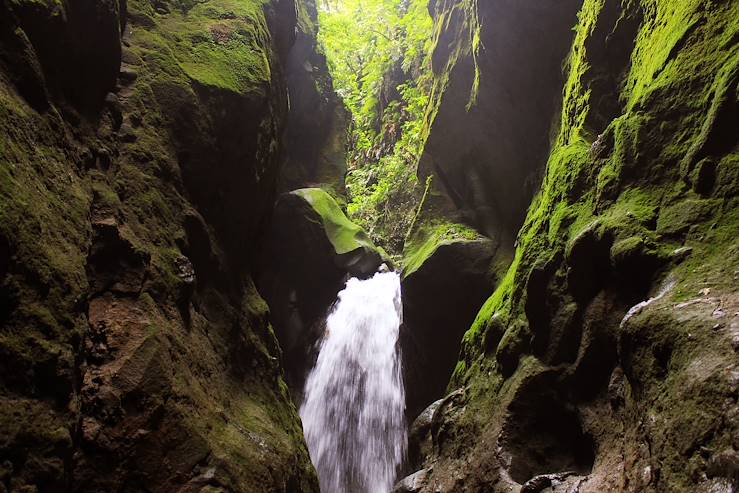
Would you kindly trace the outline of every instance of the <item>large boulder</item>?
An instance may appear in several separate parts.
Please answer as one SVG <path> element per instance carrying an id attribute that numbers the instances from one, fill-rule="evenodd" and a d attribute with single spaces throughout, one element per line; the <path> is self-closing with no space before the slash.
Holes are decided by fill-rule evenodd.
<path id="1" fill-rule="evenodd" d="M 265 241 L 261 274 L 258 278 L 258 284 L 271 309 L 271 320 L 285 355 L 284 359 L 289 386 L 299 395 L 314 352 L 314 344 L 322 332 L 322 322 L 329 308 L 348 277 L 366 277 L 376 271 L 383 261 L 382 255 L 361 228 L 349 220 L 331 195 L 319 188 L 298 189 L 281 195 L 276 204 L 270 230 Z"/>
<path id="2" fill-rule="evenodd" d="M 494 277 L 491 268 L 498 249 L 494 242 L 458 225 L 444 224 L 418 235 L 423 238 L 409 242 L 410 247 L 407 252 L 402 282 L 404 325 L 401 332 L 400 341 L 403 358 L 407 401 L 407 417 L 412 420 L 431 402 L 443 396 L 457 361 L 462 338 L 485 299 L 493 291 Z"/>

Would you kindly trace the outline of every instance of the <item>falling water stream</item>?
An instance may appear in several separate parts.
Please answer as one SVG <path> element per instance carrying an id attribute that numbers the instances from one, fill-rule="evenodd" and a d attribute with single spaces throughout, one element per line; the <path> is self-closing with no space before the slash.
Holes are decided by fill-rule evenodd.
<path id="1" fill-rule="evenodd" d="M 408 445 L 404 419 L 405 395 L 401 373 L 401 363 L 397 343 L 402 314 L 399 275 L 384 271 L 367 280 L 350 279 L 338 296 L 338 300 L 327 319 L 326 332 L 321 344 L 316 364 L 308 376 L 305 388 L 305 399 L 300 411 L 309 450 L 318 473 L 322 493 L 389 493 Z"/>

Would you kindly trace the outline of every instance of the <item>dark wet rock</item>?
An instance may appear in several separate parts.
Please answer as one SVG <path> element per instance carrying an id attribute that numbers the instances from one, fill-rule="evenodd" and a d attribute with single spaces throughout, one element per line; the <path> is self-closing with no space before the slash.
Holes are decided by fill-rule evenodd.
<path id="1" fill-rule="evenodd" d="M 610 292 L 604 292 L 597 295 L 584 309 L 575 326 L 578 330 L 566 342 L 570 348 L 565 347 L 565 351 L 572 351 L 575 356 L 574 361 L 575 366 L 571 374 L 572 382 L 572 393 L 577 399 L 586 401 L 593 398 L 607 387 L 618 363 L 617 345 L 616 337 L 610 329 L 619 325 L 627 306 L 618 301 L 618 296 Z"/>
<path id="2" fill-rule="evenodd" d="M 553 373 L 541 373 L 526 380 L 519 388 L 515 397 L 509 406 L 500 440 L 503 453 L 508 459 L 508 470 L 512 479 L 522 484 L 535 477 L 553 471 L 572 470 L 582 474 L 589 473 L 593 465 L 595 448 L 592 438 L 582 430 L 582 424 L 577 412 L 567 400 L 566 396 L 558 391 L 557 375 Z M 542 479 L 536 482 L 546 482 Z"/>
<path id="3" fill-rule="evenodd" d="M 620 367 L 616 367 L 613 371 L 609 380 L 608 389 L 608 396 L 612 407 L 617 408 L 624 405 L 625 403 L 627 388 L 627 382 L 623 371 Z"/>
<path id="4" fill-rule="evenodd" d="M 612 245 L 610 254 L 615 282 L 621 291 L 625 293 L 627 297 L 639 297 L 648 291 L 659 269 L 667 263 L 667 258 L 660 252 L 655 242 L 642 236 L 632 236 L 617 241 Z"/>
<path id="5" fill-rule="evenodd" d="M 433 421 L 437 411 L 444 401 L 444 399 L 439 399 L 430 405 L 413 421 L 408 434 L 408 461 L 411 467 L 419 467 L 427 457 L 431 455 L 433 444 L 431 436 L 431 432 Z"/>
<path id="6" fill-rule="evenodd" d="M 422 469 L 404 478 L 395 485 L 391 493 L 417 493 L 421 491 L 429 472 L 428 470 Z"/>
<path id="7" fill-rule="evenodd" d="M 568 266 L 567 281 L 570 292 L 578 299 L 583 300 L 594 296 L 607 280 L 610 273 L 610 251 L 613 240 L 609 232 L 605 231 L 601 223 L 595 222 L 585 229 L 569 242 L 566 254 L 566 261 Z"/>
<path id="8" fill-rule="evenodd" d="M 271 308 L 271 320 L 283 351 L 288 382 L 298 396 L 302 390 L 302 383 L 315 355 L 315 343 L 323 332 L 323 321 L 330 307 L 349 276 L 367 277 L 377 271 L 383 262 L 382 256 L 362 230 L 350 221 L 329 194 L 319 189 L 302 189 L 281 195 L 276 204 L 269 232 L 264 243 L 262 269 L 258 278 L 258 286 Z"/>
<path id="9" fill-rule="evenodd" d="M 714 455 L 712 455 L 708 463 L 708 467 L 707 472 L 709 477 L 720 477 L 725 478 L 734 482 L 739 482 L 739 453 L 733 449 L 726 449 Z"/>
<path id="10" fill-rule="evenodd" d="M 404 361 L 408 417 L 414 417 L 431 402 L 443 395 L 456 362 L 462 336 L 469 327 L 486 296 L 492 292 L 494 282 L 490 271 L 496 252 L 495 244 L 487 239 L 469 240 L 460 239 L 441 242 L 430 248 L 424 260 L 420 262 L 409 261 L 402 282 L 404 324 L 401 333 L 400 343 Z"/>
<path id="11" fill-rule="evenodd" d="M 529 480 L 521 487 L 520 493 L 539 493 L 553 485 L 561 482 L 569 476 L 577 474 L 573 472 L 563 472 L 563 473 L 540 475 Z"/>
<path id="12" fill-rule="evenodd" d="M 500 372 L 505 376 L 509 376 L 513 374 L 518 366 L 521 356 L 527 352 L 529 348 L 529 342 L 531 338 L 527 325 L 521 321 L 517 321 L 506 331 L 495 351 L 495 360 L 500 368 Z"/>
<path id="13" fill-rule="evenodd" d="M 27 37 L 32 47 L 33 57 L 39 61 L 23 60 L 32 68 L 37 62 L 43 70 L 43 79 L 48 90 L 52 95 L 61 96 L 74 104 L 84 112 L 95 111 L 99 109 L 108 91 L 114 87 L 121 59 L 121 14 L 117 2 L 98 2 L 92 4 L 85 0 L 75 0 L 65 3 L 43 3 L 21 2 L 10 4 L 10 12 L 3 13 L 4 20 L 14 23 L 22 37 Z M 38 86 L 38 82 L 33 82 L 28 69 L 23 69 L 28 74 L 17 79 L 23 91 L 30 95 L 29 99 L 37 104 L 41 101 L 41 91 L 32 87 Z"/>
<path id="14" fill-rule="evenodd" d="M 532 334 L 532 346 L 536 354 L 545 353 L 552 337 L 551 331 L 556 322 L 555 318 L 562 318 L 569 307 L 562 307 L 558 310 L 556 305 L 557 299 L 550 294 L 554 291 L 552 284 L 556 282 L 555 276 L 557 267 L 561 259 L 557 256 L 544 255 L 535 263 L 528 276 L 525 287 L 526 291 L 525 311 L 527 320 Z M 558 325 L 566 325 L 562 323 Z"/>
<path id="15" fill-rule="evenodd" d="M 484 345 L 486 354 L 494 354 L 498 347 L 507 329 L 502 320 L 500 314 L 494 314 L 486 323 Z"/>
<path id="16" fill-rule="evenodd" d="M 136 248 L 123 234 L 113 218 L 107 218 L 96 222 L 93 226 L 94 236 L 87 263 L 88 276 L 91 280 L 93 292 L 113 291 L 121 294 L 138 295 L 142 290 L 148 264 L 150 259 L 149 254 Z"/>
<path id="17" fill-rule="evenodd" d="M 711 194 L 716 182 L 716 177 L 717 165 L 716 161 L 710 158 L 705 158 L 696 164 L 692 179 L 693 185 L 693 190 L 700 195 L 707 196 Z"/>
<path id="18" fill-rule="evenodd" d="M 17 19 L 4 3 L 0 8 L 0 63 L 6 66 L 6 70 L 10 73 L 10 79 L 18 92 L 30 106 L 39 111 L 44 111 L 49 108 L 49 94 L 41 63 L 35 55 L 33 46 L 26 33 L 21 29 L 17 29 Z"/>
<path id="19" fill-rule="evenodd" d="M 119 73 L 119 80 L 125 84 L 129 84 L 135 81 L 138 76 L 138 72 L 132 67 L 122 66 Z"/>

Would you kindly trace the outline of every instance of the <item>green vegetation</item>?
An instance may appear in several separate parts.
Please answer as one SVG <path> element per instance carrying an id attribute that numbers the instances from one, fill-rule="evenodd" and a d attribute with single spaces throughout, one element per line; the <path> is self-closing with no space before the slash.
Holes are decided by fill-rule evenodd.
<path id="1" fill-rule="evenodd" d="M 325 52 L 335 87 L 352 116 L 349 140 L 346 186 L 349 197 L 348 211 L 350 218 L 365 228 L 376 242 L 395 254 L 399 254 L 423 190 L 416 177 L 416 166 L 422 146 L 423 120 L 430 88 L 429 57 L 431 43 L 432 21 L 427 10 L 427 0 L 335 0 L 321 4 L 319 40 Z"/>

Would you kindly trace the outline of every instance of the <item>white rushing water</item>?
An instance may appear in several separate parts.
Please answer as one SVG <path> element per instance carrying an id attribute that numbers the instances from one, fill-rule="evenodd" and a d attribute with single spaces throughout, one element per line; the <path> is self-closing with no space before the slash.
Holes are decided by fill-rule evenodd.
<path id="1" fill-rule="evenodd" d="M 310 455 L 318 472 L 322 493 L 388 493 L 393 485 L 397 470 L 406 453 L 407 441 L 404 417 L 405 395 L 402 378 L 400 356 L 397 343 L 402 315 L 399 275 L 386 271 L 366 280 L 350 279 L 339 294 L 337 302 L 327 319 L 326 330 L 315 366 L 308 376 L 305 388 L 305 399 L 300 411 Z"/>

